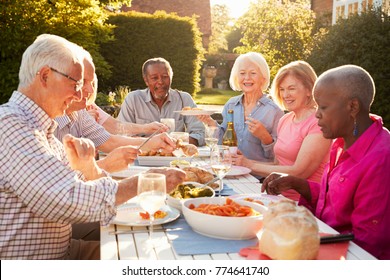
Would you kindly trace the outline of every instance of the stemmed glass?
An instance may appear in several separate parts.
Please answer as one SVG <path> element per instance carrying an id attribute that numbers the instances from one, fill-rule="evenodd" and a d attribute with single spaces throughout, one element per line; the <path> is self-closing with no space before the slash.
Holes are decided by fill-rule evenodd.
<path id="1" fill-rule="evenodd" d="M 150 217 L 149 236 L 148 242 L 151 247 L 155 247 L 156 244 L 152 238 L 154 217 L 155 212 L 159 210 L 165 203 L 166 195 L 166 178 L 164 174 L 152 173 L 140 173 L 138 179 L 138 200 L 139 204 L 144 210 L 148 212 Z"/>
<path id="2" fill-rule="evenodd" d="M 210 156 L 216 144 L 217 146 L 219 139 L 218 135 L 219 131 L 219 128 L 217 127 L 209 126 L 205 125 L 205 133 L 206 135 L 205 139 L 206 147 L 207 145 L 210 149 Z"/>
<path id="3" fill-rule="evenodd" d="M 216 146 L 211 150 L 210 161 L 211 167 L 213 171 L 219 179 L 219 196 L 221 196 L 222 188 L 223 190 L 223 179 L 228 172 L 230 171 L 232 164 L 232 159 L 229 148 L 228 146 Z"/>

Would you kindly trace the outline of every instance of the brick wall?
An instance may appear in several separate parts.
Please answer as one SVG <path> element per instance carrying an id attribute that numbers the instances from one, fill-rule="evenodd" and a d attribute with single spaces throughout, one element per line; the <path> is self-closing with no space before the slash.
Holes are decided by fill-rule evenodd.
<path id="1" fill-rule="evenodd" d="M 317 14 L 328 13 L 332 13 L 333 1 L 334 0 L 312 0 L 311 3 L 311 7 L 313 11 Z"/>
<path id="2" fill-rule="evenodd" d="M 209 39 L 211 35 L 211 15 L 210 0 L 132 0 L 131 7 L 124 6 L 121 10 L 126 11 L 134 10 L 135 11 L 153 14 L 157 10 L 163 10 L 168 13 L 175 12 L 180 16 L 187 16 L 198 15 L 197 23 L 200 30 L 203 34 L 202 38 L 203 46 L 207 49 L 209 43 Z"/>

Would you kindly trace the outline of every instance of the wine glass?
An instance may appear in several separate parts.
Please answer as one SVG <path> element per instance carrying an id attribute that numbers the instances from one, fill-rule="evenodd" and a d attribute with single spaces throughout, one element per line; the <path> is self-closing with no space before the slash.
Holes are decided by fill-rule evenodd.
<path id="1" fill-rule="evenodd" d="M 138 200 L 139 204 L 144 210 L 148 212 L 150 217 L 149 236 L 148 242 L 151 247 L 155 247 L 156 244 L 152 238 L 154 217 L 155 212 L 159 210 L 165 204 L 166 194 L 166 178 L 164 174 L 152 173 L 140 173 L 138 179 Z"/>
<path id="2" fill-rule="evenodd" d="M 207 145 L 210 149 L 210 155 L 211 157 L 211 153 L 215 146 L 216 145 L 218 144 L 219 138 L 218 140 L 219 128 L 217 127 L 209 126 L 205 125 L 205 132 L 206 136 L 205 139 L 206 147 Z"/>
<path id="3" fill-rule="evenodd" d="M 227 173 L 228 173 L 231 168 L 232 164 L 232 159 L 229 148 L 228 146 L 216 146 L 211 150 L 210 161 L 211 167 L 213 171 L 219 179 L 219 196 L 221 196 L 221 194 L 223 187 L 223 179 Z"/>

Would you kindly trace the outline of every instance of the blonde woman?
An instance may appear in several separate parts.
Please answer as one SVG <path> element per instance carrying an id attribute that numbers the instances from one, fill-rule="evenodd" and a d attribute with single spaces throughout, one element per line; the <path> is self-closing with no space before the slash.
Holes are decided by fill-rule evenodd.
<path id="1" fill-rule="evenodd" d="M 237 157 L 234 164 L 245 166 L 251 168 L 253 173 L 262 176 L 266 176 L 273 172 L 281 172 L 318 182 L 320 182 L 325 164 L 328 160 L 329 149 L 332 141 L 324 138 L 315 116 L 316 108 L 316 104 L 313 97 L 312 90 L 317 77 L 316 73 L 310 65 L 303 61 L 296 61 L 282 67 L 278 72 L 274 79 L 271 89 L 271 93 L 275 102 L 285 110 L 290 111 L 280 119 L 277 129 L 278 138 L 274 147 L 275 159 L 273 164 L 265 163 L 251 160 L 242 155 Z M 299 200 L 299 194 L 292 190 L 283 192 L 283 195 L 295 200 Z"/>
<path id="2" fill-rule="evenodd" d="M 229 81 L 230 85 L 233 90 L 243 92 L 240 95 L 230 98 L 224 107 L 222 113 L 224 122 L 220 125 L 209 116 L 204 115 L 197 117 L 207 125 L 213 127 L 218 126 L 220 131 L 220 140 L 227 126 L 227 113 L 229 109 L 234 109 L 234 126 L 237 137 L 239 151 L 248 158 L 259 161 L 263 161 L 274 162 L 274 156 L 273 148 L 276 141 L 277 133 L 277 126 L 279 119 L 283 116 L 283 112 L 264 92 L 268 87 L 270 83 L 270 74 L 268 65 L 265 59 L 260 53 L 252 52 L 239 55 L 232 68 Z"/>

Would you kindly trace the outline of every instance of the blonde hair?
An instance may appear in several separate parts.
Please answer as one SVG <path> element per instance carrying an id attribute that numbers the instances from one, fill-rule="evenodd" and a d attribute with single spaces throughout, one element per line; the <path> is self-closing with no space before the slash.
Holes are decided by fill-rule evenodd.
<path id="1" fill-rule="evenodd" d="M 282 81 L 289 75 L 293 76 L 301 82 L 305 88 L 309 90 L 311 94 L 307 104 L 310 105 L 315 106 L 314 98 L 312 92 L 317 76 L 314 70 L 311 65 L 304 61 L 294 61 L 280 68 L 275 77 L 272 84 L 271 89 L 271 95 L 273 99 L 281 108 L 286 109 L 283 102 L 283 98 L 281 95 L 279 88 Z"/>
<path id="2" fill-rule="evenodd" d="M 264 84 L 262 85 L 262 89 L 263 91 L 267 89 L 270 83 L 270 74 L 269 67 L 265 59 L 260 53 L 253 52 L 249 52 L 245 54 L 242 54 L 236 59 L 232 68 L 229 80 L 230 87 L 234 90 L 237 91 L 242 91 L 241 87 L 239 83 L 239 76 L 240 68 L 244 61 L 249 61 L 255 64 L 259 69 L 261 73 L 261 74 L 265 80 Z"/>

